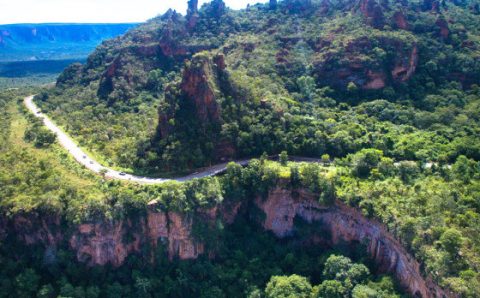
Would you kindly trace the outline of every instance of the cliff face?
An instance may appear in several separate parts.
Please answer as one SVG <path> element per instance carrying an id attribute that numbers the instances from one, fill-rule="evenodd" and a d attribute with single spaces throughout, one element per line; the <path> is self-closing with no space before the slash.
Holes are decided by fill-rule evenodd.
<path id="1" fill-rule="evenodd" d="M 280 188 L 273 189 L 266 200 L 257 197 L 256 204 L 265 214 L 266 218 L 263 224 L 264 228 L 271 231 L 280 238 L 295 234 L 294 218 L 299 218 L 318 227 L 318 234 L 316 238 L 333 247 L 343 243 L 358 244 L 363 243 L 367 245 L 368 254 L 376 264 L 380 272 L 389 273 L 395 276 L 402 287 L 414 297 L 447 297 L 452 295 L 446 293 L 429 279 L 425 279 L 421 273 L 419 264 L 402 246 L 398 241 L 391 236 L 381 224 L 373 220 L 366 219 L 360 212 L 339 202 L 334 206 L 328 207 L 320 205 L 310 192 L 300 191 L 292 195 L 292 191 Z"/>
<path id="2" fill-rule="evenodd" d="M 315 73 L 317 74 L 319 83 L 333 86 L 344 90 L 351 81 L 359 88 L 366 90 L 375 90 L 383 88 L 391 83 L 396 84 L 408 81 L 415 73 L 418 63 L 418 46 L 413 42 L 409 44 L 404 41 L 395 39 L 380 37 L 379 41 L 382 46 L 382 51 L 391 55 L 393 59 L 386 64 L 382 55 L 376 56 L 378 61 L 362 60 L 362 57 L 365 52 L 373 52 L 379 50 L 373 45 L 377 42 L 366 37 L 356 39 L 349 41 L 344 50 L 340 55 L 333 49 L 329 48 L 331 41 L 336 37 L 332 36 L 330 38 L 319 40 L 316 46 L 318 52 L 315 64 Z"/>
<path id="3" fill-rule="evenodd" d="M 183 78 L 180 87 L 182 91 L 186 96 L 186 99 L 192 101 L 196 109 L 196 116 L 202 121 L 208 121 L 206 120 L 216 121 L 220 121 L 220 107 L 216 100 L 218 97 L 219 87 L 219 76 L 221 71 L 226 67 L 222 64 L 223 69 L 212 61 L 207 57 L 200 55 L 194 57 L 191 62 L 190 66 L 186 67 L 183 74 Z"/>
<path id="4" fill-rule="evenodd" d="M 190 116 L 198 119 L 200 123 L 211 122 L 219 123 L 221 114 L 220 106 L 217 100 L 220 95 L 219 79 L 226 66 L 222 55 L 217 56 L 213 59 L 203 55 L 196 55 L 183 71 L 181 84 L 171 85 L 166 88 L 165 96 L 166 100 L 169 104 L 169 109 L 159 109 L 159 130 L 161 139 L 166 137 L 174 130 L 169 121 L 175 118 L 177 113 L 177 105 L 179 105 L 178 109 L 189 107 L 193 107 L 195 111 Z M 186 102 L 182 105 L 178 104 L 178 97 Z"/>
<path id="5" fill-rule="evenodd" d="M 128 255 L 134 253 L 141 253 L 142 248 L 148 243 L 154 250 L 160 245 L 165 245 L 166 250 L 169 258 L 190 259 L 196 258 L 205 251 L 203 243 L 197 242 L 191 234 L 193 221 L 193 217 L 191 216 L 174 212 L 166 212 L 158 210 L 157 203 L 154 201 L 149 204 L 147 215 L 134 222 L 130 220 L 107 223 L 96 223 L 80 225 L 70 238 L 69 242 L 70 246 L 77 254 L 77 259 L 81 262 L 85 262 L 91 265 L 102 265 L 111 264 L 115 266 L 119 266 L 123 264 Z"/>
<path id="6" fill-rule="evenodd" d="M 77 259 L 90 265 L 100 265 L 111 264 L 118 267 L 123 264 L 127 256 L 134 253 L 141 254 L 147 253 L 146 247 L 151 247 L 152 255 L 159 245 L 164 245 L 169 258 L 194 259 L 205 252 L 212 256 L 214 251 L 207 251 L 205 244 L 195 238 L 192 233 L 195 217 L 213 228 L 216 221 L 220 220 L 229 225 L 239 216 L 244 216 L 249 209 L 246 203 L 227 201 L 221 205 L 208 209 L 200 209 L 191 214 L 182 214 L 177 212 L 163 211 L 156 201 L 150 202 L 145 216 L 121 221 L 88 223 L 64 229 L 59 218 L 46 220 L 38 216 L 29 217 L 23 216 L 17 217 L 7 224 L 3 223 L 1 228 L 13 232 L 17 239 L 28 245 L 43 244 L 51 253 L 61 242 L 66 241 L 71 249 L 76 252 Z M 295 235 L 298 229 L 294 222 L 299 219 L 314 227 L 314 234 L 309 236 L 313 242 L 332 247 L 348 244 L 352 245 L 365 244 L 368 254 L 375 263 L 379 272 L 393 274 L 408 294 L 417 297 L 456 297 L 452 294 L 445 292 L 428 278 L 422 275 L 419 264 L 385 228 L 382 224 L 366 218 L 358 211 L 339 202 L 331 206 L 320 205 L 314 194 L 302 189 L 294 190 L 278 187 L 271 190 L 266 198 L 256 198 L 252 203 L 266 215 L 260 222 L 265 230 L 273 232 L 279 239 Z"/>

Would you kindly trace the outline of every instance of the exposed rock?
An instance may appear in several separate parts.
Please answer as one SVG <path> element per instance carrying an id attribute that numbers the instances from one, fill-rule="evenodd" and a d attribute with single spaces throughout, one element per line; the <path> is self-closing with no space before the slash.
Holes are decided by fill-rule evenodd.
<path id="1" fill-rule="evenodd" d="M 283 10 L 289 13 L 300 13 L 305 14 L 313 11 L 312 1 L 310 0 L 285 0 L 281 2 Z"/>
<path id="2" fill-rule="evenodd" d="M 136 233 L 128 232 L 134 228 L 130 221 L 119 221 L 121 222 L 107 223 L 83 224 L 78 227 L 78 231 L 70 238 L 70 247 L 77 253 L 77 258 L 80 262 L 84 262 L 90 265 L 102 265 L 111 264 L 114 266 L 120 266 L 129 254 L 140 251 L 140 245 L 142 238 L 142 230 Z M 125 243 L 125 235 L 128 233 L 132 234 L 133 238 Z"/>
<path id="3" fill-rule="evenodd" d="M 415 73 L 418 62 L 418 47 L 414 44 L 407 45 L 401 40 L 385 38 L 381 38 L 381 44 L 389 47 L 390 54 L 393 56 L 393 62 L 386 65 L 380 61 L 371 63 L 373 61 L 361 59 L 367 51 L 373 51 L 373 44 L 370 39 L 363 37 L 351 41 L 344 47 L 345 51 L 340 55 L 334 50 L 330 51 L 330 43 L 329 39 L 324 39 L 319 41 L 316 46 L 317 50 L 320 54 L 314 65 L 319 85 L 326 85 L 340 89 L 345 89 L 351 81 L 359 88 L 365 90 L 375 90 L 383 88 L 389 84 L 396 84 L 408 81 Z M 284 56 L 277 55 L 277 61 Z M 376 56 L 370 54 L 371 58 Z"/>
<path id="4" fill-rule="evenodd" d="M 198 9 L 198 0 L 190 0 L 188 1 L 187 18 L 187 27 L 190 31 L 191 30 L 195 27 L 197 23 L 199 18 Z"/>
<path id="5" fill-rule="evenodd" d="M 403 12 L 402 11 L 398 11 L 394 13 L 393 17 L 394 23 L 396 28 L 406 30 L 408 30 L 409 26 L 408 22 Z"/>
<path id="6" fill-rule="evenodd" d="M 218 69 L 223 71 L 224 70 L 226 69 L 225 56 L 223 54 L 219 54 L 215 56 L 213 61 Z"/>
<path id="7" fill-rule="evenodd" d="M 403 57 L 401 56 L 397 57 L 394 69 L 391 72 L 393 80 L 397 82 L 405 82 L 409 80 L 414 73 L 418 64 L 418 46 L 414 45 L 409 57 Z"/>
<path id="8" fill-rule="evenodd" d="M 439 17 L 436 22 L 435 24 L 439 29 L 439 36 L 446 40 L 449 36 L 450 34 L 450 30 L 448 24 L 448 22 L 443 17 Z"/>
<path id="9" fill-rule="evenodd" d="M 220 206 L 206 209 L 198 209 L 194 213 L 184 214 L 172 211 L 163 211 L 162 205 L 155 200 L 148 204 L 146 217 L 137 218 L 134 222 L 128 219 L 120 221 L 100 221 L 93 223 L 88 223 L 65 229 L 58 218 L 47 221 L 35 215 L 31 218 L 24 216 L 15 218 L 11 224 L 1 221 L 0 230 L 5 230 L 6 224 L 18 239 L 29 245 L 42 244 L 47 248 L 46 252 L 50 253 L 64 238 L 60 230 L 75 230 L 68 239 L 71 249 L 76 252 L 78 260 L 93 266 L 109 264 L 116 266 L 122 265 L 128 255 L 135 253 L 140 254 L 147 243 L 151 245 L 153 253 L 158 245 L 165 245 L 169 259 L 195 259 L 201 254 L 208 253 L 210 257 L 214 257 L 214 251 L 207 251 L 205 244 L 195 239 L 192 233 L 193 217 L 213 227 L 219 218 L 228 225 L 247 210 L 241 202 L 224 201 Z M 377 271 L 394 275 L 400 284 L 411 296 L 428 298 L 455 297 L 453 294 L 445 292 L 437 285 L 421 274 L 420 265 L 387 230 L 381 223 L 365 217 L 357 210 L 338 201 L 328 206 L 319 204 L 318 196 L 304 189 L 293 190 L 279 186 L 269 191 L 266 198 L 257 197 L 253 203 L 266 214 L 260 220 L 265 230 L 272 231 L 279 239 L 295 235 L 297 218 L 313 226 L 313 234 L 307 236 L 311 243 L 319 243 L 323 246 L 333 247 L 346 244 L 354 245 L 365 244 L 368 254 L 377 266 Z"/>
<path id="10" fill-rule="evenodd" d="M 61 219 L 57 216 L 42 216 L 38 214 L 28 215 L 24 215 L 16 216 L 13 220 L 13 228 L 20 240 L 29 245 L 40 243 L 48 247 L 56 247 L 63 238 L 63 236 L 60 229 L 56 228 L 60 226 Z"/>
<path id="11" fill-rule="evenodd" d="M 360 0 L 359 7 L 360 12 L 364 15 L 368 24 L 375 28 L 380 29 L 385 25 L 385 21 L 383 12 L 382 7 L 378 4 L 376 0 Z"/>
<path id="12" fill-rule="evenodd" d="M 411 257 L 398 241 L 379 223 L 373 220 L 366 219 L 360 212 L 339 202 L 332 206 L 321 206 L 312 194 L 302 190 L 297 193 L 281 188 L 276 188 L 271 191 L 266 199 L 257 198 L 256 203 L 259 208 L 264 211 L 266 217 L 263 223 L 264 228 L 271 231 L 277 236 L 281 238 L 294 234 L 295 230 L 294 221 L 297 217 L 320 228 L 317 235 L 322 241 L 334 246 L 343 243 L 366 243 L 369 255 L 377 265 L 380 272 L 389 273 L 395 275 L 400 284 L 411 296 L 429 298 L 454 296 L 445 292 L 430 280 L 422 276 L 419 263 Z"/>
<path id="13" fill-rule="evenodd" d="M 330 1 L 328 0 L 324 0 L 320 3 L 320 6 L 319 10 L 318 10 L 321 15 L 324 15 L 328 13 L 329 12 L 332 5 Z"/>
<path id="14" fill-rule="evenodd" d="M 271 10 L 275 10 L 277 7 L 277 0 L 270 0 L 269 3 L 269 7 Z"/>
<path id="15" fill-rule="evenodd" d="M 430 11 L 434 13 L 440 13 L 440 5 L 439 1 L 435 0 L 424 0 L 422 4 L 422 10 L 425 11 Z"/>
<path id="16" fill-rule="evenodd" d="M 369 82 L 364 85 L 364 89 L 369 90 L 376 90 L 384 88 L 386 85 L 386 77 L 385 73 L 381 72 L 373 72 L 369 70 L 367 73 L 367 77 L 369 78 Z"/>
<path id="17" fill-rule="evenodd" d="M 213 0 L 207 5 L 209 5 L 207 11 L 208 9 L 209 15 L 210 15 L 217 19 L 219 19 L 225 14 L 226 10 L 226 6 L 223 0 Z"/>
<path id="18" fill-rule="evenodd" d="M 185 68 L 180 88 L 185 95 L 187 100 L 193 101 L 196 111 L 196 116 L 202 121 L 208 121 L 206 120 L 216 121 L 220 121 L 220 107 L 216 100 L 218 91 L 218 79 L 221 69 L 212 63 L 211 59 L 204 55 L 198 55 L 193 57 L 190 65 Z"/>

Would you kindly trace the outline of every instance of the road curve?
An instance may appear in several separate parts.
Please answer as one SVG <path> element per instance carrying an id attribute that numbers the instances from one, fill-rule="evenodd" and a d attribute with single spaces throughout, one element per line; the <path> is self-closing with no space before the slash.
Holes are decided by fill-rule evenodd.
<path id="1" fill-rule="evenodd" d="M 223 163 L 204 169 L 200 172 L 195 173 L 182 177 L 170 179 L 142 177 L 124 173 L 104 166 L 92 158 L 79 147 L 65 132 L 55 125 L 53 121 L 40 110 L 33 100 L 34 96 L 33 95 L 25 98 L 24 103 L 28 110 L 36 117 L 42 120 L 44 125 L 51 131 L 56 134 L 58 142 L 62 146 L 72 155 L 74 159 L 86 168 L 97 174 L 104 172 L 106 178 L 118 180 L 127 181 L 145 184 L 160 184 L 169 181 L 174 181 L 185 182 L 197 178 L 201 178 L 218 175 L 226 170 L 227 162 Z M 235 162 L 243 166 L 248 164 L 250 160 L 240 160 Z"/>

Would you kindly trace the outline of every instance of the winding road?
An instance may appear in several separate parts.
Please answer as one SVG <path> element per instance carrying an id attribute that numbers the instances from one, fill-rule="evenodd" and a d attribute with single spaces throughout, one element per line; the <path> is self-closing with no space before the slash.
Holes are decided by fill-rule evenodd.
<path id="1" fill-rule="evenodd" d="M 201 171 L 182 177 L 170 179 L 145 177 L 132 175 L 115 170 L 102 165 L 87 154 L 61 129 L 47 116 L 43 113 L 33 101 L 34 95 L 25 98 L 24 103 L 28 110 L 38 118 L 42 120 L 45 126 L 52 132 L 56 134 L 59 144 L 65 148 L 76 161 L 91 171 L 97 174 L 103 174 L 107 178 L 118 180 L 127 181 L 145 184 L 160 184 L 169 181 L 174 181 L 185 182 L 197 178 L 201 178 L 218 175 L 226 170 L 227 162 L 212 166 L 201 170 Z M 249 160 L 237 160 L 236 163 L 243 166 L 248 165 Z"/>

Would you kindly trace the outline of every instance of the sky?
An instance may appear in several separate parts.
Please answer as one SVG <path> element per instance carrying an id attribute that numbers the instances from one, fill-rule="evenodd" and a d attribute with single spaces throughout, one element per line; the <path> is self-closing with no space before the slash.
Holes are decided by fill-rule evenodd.
<path id="1" fill-rule="evenodd" d="M 184 15 L 187 8 L 187 0 L 0 0 L 0 24 L 31 23 L 111 23 L 134 22 L 142 22 L 163 13 L 171 7 Z M 227 5 L 234 9 L 244 8 L 249 4 L 254 4 L 260 2 L 266 2 L 266 0 L 223 0 Z M 199 6 L 210 0 L 199 0 Z"/>

